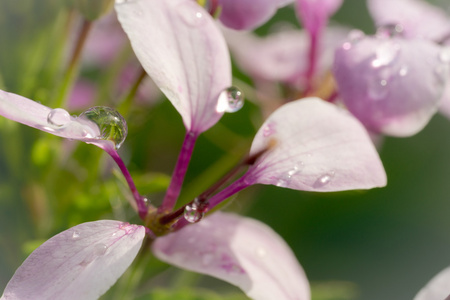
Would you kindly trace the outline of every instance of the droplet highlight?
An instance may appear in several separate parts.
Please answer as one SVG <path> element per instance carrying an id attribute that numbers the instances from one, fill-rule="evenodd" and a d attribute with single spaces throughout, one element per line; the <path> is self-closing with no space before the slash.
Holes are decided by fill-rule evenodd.
<path id="1" fill-rule="evenodd" d="M 75 239 L 79 239 L 80 237 L 80 233 L 76 231 L 74 231 L 72 235 L 72 238 Z"/>
<path id="2" fill-rule="evenodd" d="M 107 250 L 107 246 L 106 245 L 102 243 L 97 243 L 99 244 L 94 245 L 94 247 L 93 251 L 96 256 L 101 256 L 105 254 Z"/>
<path id="3" fill-rule="evenodd" d="M 65 110 L 61 108 L 55 108 L 57 109 L 52 109 L 49 113 L 47 117 L 47 120 L 48 124 L 58 127 L 61 127 L 65 125 L 71 121 L 71 117 L 69 113 Z"/>
<path id="4" fill-rule="evenodd" d="M 301 163 L 296 164 L 293 168 L 289 170 L 284 174 L 281 175 L 278 179 L 276 186 L 281 187 L 288 187 L 290 184 L 294 176 L 301 172 L 304 166 L 303 162 L 299 162 Z"/>
<path id="5" fill-rule="evenodd" d="M 315 188 L 319 188 L 323 187 L 331 182 L 335 175 L 335 172 L 333 171 L 329 171 L 331 172 L 322 175 L 317 179 L 313 186 Z"/>
<path id="6" fill-rule="evenodd" d="M 117 148 L 118 150 L 123 143 L 127 135 L 127 124 L 125 120 L 122 115 L 112 108 L 107 107 L 97 106 L 98 107 L 93 107 L 82 113 L 77 119 L 95 123 L 99 127 L 100 135 L 94 138 L 112 141 L 115 145 L 116 150 Z"/>
<path id="7" fill-rule="evenodd" d="M 403 35 L 404 29 L 403 25 L 398 23 L 397 24 L 393 23 L 395 24 L 387 24 L 379 27 L 376 32 L 376 36 L 379 38 L 390 38 L 394 37 L 401 36 Z"/>
<path id="8" fill-rule="evenodd" d="M 216 110 L 219 112 L 227 112 L 231 113 L 239 111 L 243 106 L 244 104 L 244 95 L 242 91 L 236 87 L 232 86 L 224 90 L 219 96 Z"/>
<path id="9" fill-rule="evenodd" d="M 199 6 L 194 2 L 187 2 L 176 8 L 178 9 L 177 10 L 178 14 L 185 24 L 190 26 L 193 27 L 198 27 L 202 25 L 206 22 L 205 12 L 199 8 Z"/>

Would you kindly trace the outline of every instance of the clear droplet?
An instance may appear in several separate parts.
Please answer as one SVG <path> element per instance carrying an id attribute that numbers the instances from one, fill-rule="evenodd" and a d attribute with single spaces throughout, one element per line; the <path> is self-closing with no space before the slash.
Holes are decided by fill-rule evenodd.
<path id="1" fill-rule="evenodd" d="M 401 66 L 399 70 L 399 74 L 402 78 L 403 77 L 407 75 L 409 71 L 408 66 L 404 65 L 405 66 Z"/>
<path id="2" fill-rule="evenodd" d="M 204 214 L 204 213 L 198 210 L 196 205 L 194 204 L 190 205 L 185 206 L 184 217 L 188 222 L 192 223 L 196 223 L 200 221 L 203 218 Z"/>
<path id="3" fill-rule="evenodd" d="M 355 44 L 362 40 L 365 36 L 364 32 L 360 30 L 356 29 L 355 30 L 351 30 L 348 35 L 348 37 L 349 41 L 353 44 Z"/>
<path id="4" fill-rule="evenodd" d="M 105 254 L 107 250 L 107 246 L 106 245 L 102 243 L 97 243 L 99 244 L 94 245 L 94 247 L 93 251 L 96 256 L 101 256 Z"/>
<path id="5" fill-rule="evenodd" d="M 61 127 L 65 125 L 69 122 L 71 121 L 71 117 L 69 113 L 65 110 L 61 108 L 55 108 L 57 109 L 52 109 L 49 113 L 47 117 L 47 122 L 51 125 L 59 127 Z"/>
<path id="6" fill-rule="evenodd" d="M 219 96 L 217 106 L 217 111 L 220 112 L 229 112 L 231 113 L 239 111 L 243 106 L 244 104 L 244 96 L 242 91 L 236 87 L 232 86 L 224 90 Z"/>
<path id="7" fill-rule="evenodd" d="M 114 109 L 108 107 L 96 106 L 98 107 L 93 107 L 82 113 L 78 118 L 79 119 L 93 122 L 98 126 L 100 131 L 100 135 L 94 138 L 112 141 L 115 145 L 118 150 L 123 143 L 127 135 L 127 125 L 125 119 Z"/>
<path id="8" fill-rule="evenodd" d="M 279 178 L 276 184 L 276 186 L 283 187 L 288 187 L 291 182 L 293 177 L 299 173 L 300 173 L 303 168 L 303 162 L 299 162 L 301 163 L 296 164 L 293 168 L 288 171 Z"/>
<path id="9" fill-rule="evenodd" d="M 387 24 L 379 27 L 376 32 L 376 36 L 379 38 L 390 38 L 398 36 L 402 36 L 404 30 L 403 25 L 396 23 L 398 24 Z"/>
<path id="10" fill-rule="evenodd" d="M 387 66 L 391 64 L 395 61 L 399 54 L 400 50 L 400 46 L 395 42 L 393 42 L 389 41 L 382 44 L 377 47 L 375 51 L 375 57 L 371 63 L 372 67 L 377 68 L 384 66 Z"/>
<path id="11" fill-rule="evenodd" d="M 275 124 L 271 123 L 264 126 L 263 131 L 263 135 L 264 137 L 268 137 L 275 133 Z"/>
<path id="12" fill-rule="evenodd" d="M 72 235 L 73 240 L 74 239 L 76 239 L 80 238 L 80 236 L 79 232 L 75 231 L 74 231 Z"/>
<path id="13" fill-rule="evenodd" d="M 316 181 L 313 186 L 315 188 L 319 188 L 324 186 L 330 183 L 332 180 L 336 172 L 332 171 L 331 172 L 321 175 Z"/>
<path id="14" fill-rule="evenodd" d="M 186 24 L 192 27 L 198 27 L 202 25 L 206 22 L 205 12 L 199 9 L 198 5 L 194 2 L 190 1 L 186 2 L 180 6 L 177 7 L 177 11 L 180 17 L 183 21 Z"/>

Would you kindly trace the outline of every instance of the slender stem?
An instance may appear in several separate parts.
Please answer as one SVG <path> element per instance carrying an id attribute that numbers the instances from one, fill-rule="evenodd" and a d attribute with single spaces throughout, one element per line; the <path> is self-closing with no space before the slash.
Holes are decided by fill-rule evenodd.
<path id="1" fill-rule="evenodd" d="M 140 85 L 146 76 L 147 74 L 145 70 L 141 67 L 140 66 L 139 72 L 133 84 L 130 89 L 121 102 L 119 109 L 118 109 L 121 114 L 125 116 L 126 115 L 127 115 L 131 106 L 132 102 L 135 97 Z"/>
<path id="2" fill-rule="evenodd" d="M 171 211 L 174 207 L 179 196 L 184 180 L 188 167 L 198 135 L 197 133 L 191 132 L 187 132 L 174 170 L 172 176 L 171 181 L 163 201 L 161 205 L 158 210 L 159 213 Z"/>
<path id="3" fill-rule="evenodd" d="M 83 23 L 77 38 L 74 49 L 61 85 L 56 98 L 56 107 L 64 106 L 64 103 L 74 83 L 78 69 L 78 65 L 81 57 L 82 50 L 84 46 L 93 23 L 91 21 L 84 19 Z"/>
<path id="4" fill-rule="evenodd" d="M 247 182 L 247 174 L 244 174 L 243 176 L 221 191 L 215 195 L 211 197 L 208 201 L 209 205 L 208 206 L 208 210 L 210 210 L 231 196 L 253 184 Z M 176 231 L 191 223 L 186 220 L 187 219 L 181 218 L 175 225 Z M 184 205 L 183 210 L 184 210 Z"/>
<path id="5" fill-rule="evenodd" d="M 148 209 L 143 196 L 140 195 L 131 176 L 131 175 L 128 170 L 123 161 L 116 150 L 114 149 L 108 149 L 108 153 L 114 160 L 117 164 L 124 176 L 127 182 L 138 207 L 138 213 L 141 219 L 144 220 L 147 214 Z"/>
<path id="6" fill-rule="evenodd" d="M 313 88 L 313 81 L 316 70 L 318 51 L 318 45 L 319 31 L 313 31 L 315 32 L 310 32 L 309 36 L 310 40 L 308 59 L 309 64 L 306 73 L 306 78 L 307 82 L 306 89 L 304 93 L 306 95 L 307 95 L 312 92 Z"/>

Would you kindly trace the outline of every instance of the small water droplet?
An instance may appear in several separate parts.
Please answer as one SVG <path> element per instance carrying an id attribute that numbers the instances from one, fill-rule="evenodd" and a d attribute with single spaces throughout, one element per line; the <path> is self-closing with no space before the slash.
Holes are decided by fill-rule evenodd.
<path id="1" fill-rule="evenodd" d="M 105 254 L 107 250 L 107 246 L 106 245 L 102 243 L 97 243 L 99 244 L 94 245 L 94 247 L 93 251 L 96 256 L 101 256 Z"/>
<path id="2" fill-rule="evenodd" d="M 61 127 L 65 125 L 69 122 L 71 121 L 71 117 L 69 113 L 65 110 L 61 108 L 55 108 L 57 109 L 52 109 L 49 113 L 47 117 L 47 122 L 51 125 L 58 126 L 56 127 Z"/>
<path id="3" fill-rule="evenodd" d="M 336 172 L 332 171 L 331 172 L 321 175 L 316 181 L 313 186 L 315 188 L 319 188 L 324 186 L 330 183 L 333 178 Z"/>
<path id="4" fill-rule="evenodd" d="M 109 107 L 105 107 L 97 106 L 98 107 L 93 107 L 82 113 L 78 118 L 79 119 L 92 122 L 96 124 L 99 128 L 100 134 L 97 138 L 114 142 L 116 149 L 119 149 L 125 139 L 127 135 L 127 125 L 125 119 L 115 110 Z"/>
<path id="5" fill-rule="evenodd" d="M 257 247 L 255 250 L 255 254 L 260 258 L 261 258 L 265 257 L 267 253 L 266 250 L 262 247 Z"/>
<path id="6" fill-rule="evenodd" d="M 403 77 L 407 75 L 409 71 L 408 66 L 404 65 L 405 66 L 401 66 L 399 70 L 399 74 L 402 78 Z"/>
<path id="7" fill-rule="evenodd" d="M 116 0 L 116 4 L 120 4 L 127 3 L 134 1 L 135 0 Z"/>
<path id="8" fill-rule="evenodd" d="M 219 112 L 229 112 L 231 113 L 239 111 L 243 106 L 244 104 L 244 96 L 242 91 L 236 87 L 232 86 L 224 90 L 219 96 L 216 110 Z"/>
<path id="9" fill-rule="evenodd" d="M 184 217 L 188 222 L 192 223 L 196 223 L 200 221 L 203 218 L 204 214 L 204 213 L 198 210 L 195 204 L 190 204 L 192 205 L 186 205 L 184 213 Z"/>
<path id="10" fill-rule="evenodd" d="M 297 164 L 291 169 L 284 174 L 281 175 L 276 184 L 276 186 L 283 187 L 288 187 L 292 180 L 293 176 L 294 176 L 299 173 L 300 173 L 303 168 L 304 165 L 303 162 L 301 162 Z"/>
<path id="11" fill-rule="evenodd" d="M 356 29 L 355 30 L 351 30 L 348 35 L 348 40 L 349 38 L 350 43 L 354 45 L 355 44 L 362 40 L 365 36 L 364 32 L 360 30 Z"/>
<path id="12" fill-rule="evenodd" d="M 177 11 L 181 19 L 188 25 L 194 27 L 198 27 L 202 25 L 206 22 L 205 12 L 199 9 L 197 3 L 190 1 L 186 2 L 180 6 L 177 7 Z"/>
<path id="13" fill-rule="evenodd" d="M 384 99 L 387 95 L 389 91 L 388 84 L 388 80 L 386 79 L 376 79 L 369 82 L 368 91 L 368 95 L 371 99 L 375 100 L 379 100 Z"/>
<path id="14" fill-rule="evenodd" d="M 267 124 L 263 129 L 263 135 L 264 137 L 268 137 L 275 133 L 275 124 L 273 123 L 269 123 L 271 124 Z"/>
<path id="15" fill-rule="evenodd" d="M 404 31 L 403 25 L 396 23 L 398 24 L 387 24 L 379 27 L 376 32 L 376 36 L 379 38 L 390 38 L 403 35 L 403 31 Z"/>
<path id="16" fill-rule="evenodd" d="M 74 231 L 72 235 L 73 240 L 74 239 L 76 239 L 80 238 L 80 236 L 79 232 L 75 231 Z"/>

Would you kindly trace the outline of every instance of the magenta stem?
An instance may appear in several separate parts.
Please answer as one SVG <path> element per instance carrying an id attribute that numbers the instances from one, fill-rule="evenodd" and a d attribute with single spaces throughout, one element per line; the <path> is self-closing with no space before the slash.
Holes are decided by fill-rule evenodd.
<path id="1" fill-rule="evenodd" d="M 163 201 L 161 205 L 158 209 L 158 213 L 166 212 L 170 212 L 174 208 L 180 193 L 189 164 L 195 145 L 195 143 L 198 137 L 198 134 L 193 132 L 187 132 L 174 170 L 172 176 L 171 181 Z"/>
<path id="2" fill-rule="evenodd" d="M 114 160 L 117 164 L 124 176 L 135 200 L 138 208 L 138 213 L 141 219 L 144 220 L 147 214 L 148 209 L 143 196 L 141 196 L 137 190 L 136 186 L 128 170 L 123 161 L 116 150 L 114 149 L 108 149 L 108 153 Z"/>
<path id="3" fill-rule="evenodd" d="M 239 192 L 244 189 L 253 184 L 247 181 L 247 173 L 240 178 L 235 181 L 227 187 L 218 193 L 211 197 L 208 201 L 208 210 L 210 210 L 227 199 L 231 196 Z M 177 231 L 190 223 L 186 219 L 182 218 L 174 225 Z"/>
<path id="4" fill-rule="evenodd" d="M 316 30 L 318 31 L 309 32 L 310 43 L 309 47 L 308 60 L 309 63 L 308 68 L 306 72 L 306 77 L 307 85 L 304 94 L 307 95 L 312 92 L 313 88 L 313 81 L 316 70 L 317 63 L 318 49 L 318 43 L 320 30 Z"/>

